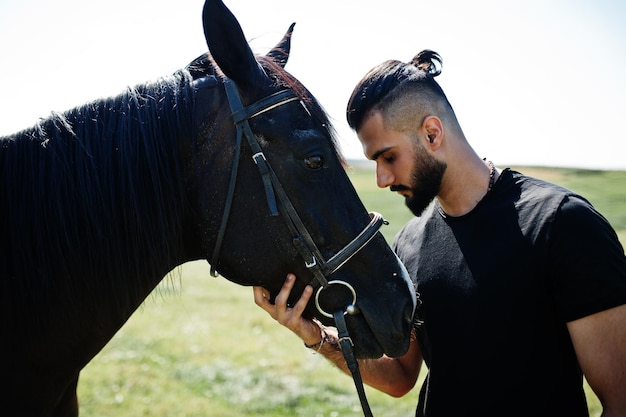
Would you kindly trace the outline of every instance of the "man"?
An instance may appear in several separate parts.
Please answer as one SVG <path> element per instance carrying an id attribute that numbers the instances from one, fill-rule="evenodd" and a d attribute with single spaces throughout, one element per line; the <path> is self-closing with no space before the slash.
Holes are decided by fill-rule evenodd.
<path id="1" fill-rule="evenodd" d="M 421 51 L 410 64 L 389 60 L 370 71 L 355 89 L 348 105 L 348 121 L 361 140 L 365 155 L 376 162 L 377 185 L 400 193 L 415 216 L 397 235 L 393 246 L 417 285 L 422 303 L 415 335 L 408 352 L 402 357 L 360 361 L 364 382 L 391 395 L 400 397 L 414 387 L 423 359 L 428 368 L 417 409 L 417 416 L 588 416 L 587 406 L 582 385 L 583 374 L 603 405 L 603 416 L 626 416 L 626 256 L 612 227 L 585 199 L 561 187 L 506 169 L 502 171 L 478 156 L 467 141 L 446 96 L 434 78 L 441 73 L 441 59 L 434 51 Z M 330 330 L 300 316 L 312 293 L 309 287 L 291 309 L 285 304 L 295 278 L 290 274 L 273 305 L 265 299 L 261 288 L 254 289 L 256 303 L 342 369 L 346 367 Z"/>

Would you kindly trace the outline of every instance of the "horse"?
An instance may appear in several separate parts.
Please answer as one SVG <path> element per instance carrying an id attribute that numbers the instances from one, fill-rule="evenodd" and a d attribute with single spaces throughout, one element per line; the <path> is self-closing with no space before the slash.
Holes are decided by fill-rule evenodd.
<path id="1" fill-rule="evenodd" d="M 5 384 L 0 393 L 0 410 L 8 416 L 78 416 L 77 386 L 80 371 L 107 343 L 166 275 L 184 262 L 207 259 L 213 273 L 243 286 L 264 286 L 274 298 L 288 272 L 295 272 L 298 277 L 290 303 L 294 303 L 308 283 L 316 286 L 316 296 L 304 313 L 330 325 L 337 311 L 350 311 L 345 317 L 357 357 L 399 356 L 407 351 L 416 301 L 415 292 L 404 268 L 379 232 L 382 216 L 368 213 L 350 182 L 331 124 L 320 104 L 301 83 L 284 69 L 290 54 L 292 25 L 277 46 L 264 56 L 253 54 L 235 17 L 220 0 L 207 0 L 201 12 L 208 51 L 174 74 L 127 89 L 117 96 L 99 99 L 51 116 L 20 132 L 0 138 L 0 321 L 1 329 L 0 360 Z"/>

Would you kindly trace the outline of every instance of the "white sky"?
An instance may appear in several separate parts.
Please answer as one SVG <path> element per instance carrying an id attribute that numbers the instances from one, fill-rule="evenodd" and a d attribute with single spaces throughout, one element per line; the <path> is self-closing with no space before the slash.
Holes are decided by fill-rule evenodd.
<path id="1" fill-rule="evenodd" d="M 439 52 L 444 60 L 443 73 L 438 79 L 456 111 L 468 139 L 480 155 L 490 158 L 499 166 L 525 164 L 626 170 L 626 136 L 623 125 L 626 115 L 626 3 L 622 0 L 435 0 L 319 0 L 304 2 L 289 0 L 226 0 L 256 52 L 264 53 L 279 41 L 291 22 L 296 22 L 288 70 L 303 82 L 328 111 L 338 130 L 345 155 L 362 158 L 361 145 L 344 120 L 345 105 L 354 86 L 370 68 L 387 59 L 409 60 L 424 48 Z M 120 93 L 126 87 L 172 73 L 206 50 L 201 23 L 202 0 L 118 0 L 98 1 L 72 0 L 0 0 L 0 136 L 31 126 L 40 117 L 45 117 L 52 111 L 63 111 L 95 98 Z"/>

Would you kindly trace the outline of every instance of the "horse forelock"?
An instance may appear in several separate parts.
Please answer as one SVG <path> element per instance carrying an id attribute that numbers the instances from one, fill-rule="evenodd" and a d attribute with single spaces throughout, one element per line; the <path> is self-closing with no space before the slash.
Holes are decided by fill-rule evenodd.
<path id="1" fill-rule="evenodd" d="M 0 251 L 5 258 L 0 266 L 0 297 L 16 297 L 17 292 L 43 300 L 52 293 L 65 293 L 69 299 L 78 286 L 95 285 L 86 293 L 95 296 L 100 287 L 87 274 L 106 276 L 111 289 L 120 288 L 118 305 L 128 308 L 126 294 L 135 298 L 128 275 L 155 273 L 164 266 L 158 264 L 163 253 L 181 251 L 182 242 L 171 239 L 180 235 L 183 193 L 176 141 L 185 137 L 192 137 L 193 91 L 189 71 L 181 71 L 170 77 L 130 88 L 118 96 L 97 100 L 39 121 L 34 127 L 0 139 L 0 232 Z"/>
<path id="2" fill-rule="evenodd" d="M 287 71 L 283 69 L 281 65 L 272 58 L 265 56 L 257 56 L 258 60 L 266 72 L 273 80 L 277 84 L 292 90 L 306 106 L 316 123 L 324 132 L 340 162 L 346 167 L 347 163 L 338 143 L 336 132 L 330 120 L 329 116 L 318 101 L 303 84 Z"/>

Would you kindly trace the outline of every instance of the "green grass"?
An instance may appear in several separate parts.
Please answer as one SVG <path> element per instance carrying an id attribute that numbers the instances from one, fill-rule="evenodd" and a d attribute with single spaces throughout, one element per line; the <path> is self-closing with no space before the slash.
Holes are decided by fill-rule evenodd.
<path id="1" fill-rule="evenodd" d="M 356 392 L 351 380 L 318 355 L 311 354 L 294 335 L 274 321 L 254 304 L 251 289 L 238 286 L 220 278 L 210 278 L 207 263 L 193 262 L 176 269 L 158 288 L 105 348 L 82 372 L 78 391 L 82 415 L 95 417 L 114 416 L 149 416 L 153 417 L 218 416 L 240 417 L 249 416 L 362 416 Z M 614 172 L 535 168 L 517 168 L 523 172 L 561 184 L 586 196 L 609 220 L 618 231 L 622 242 L 626 242 L 626 171 Z M 411 216 L 399 196 L 375 187 L 374 171 L 358 168 L 349 173 L 368 210 L 381 212 L 391 223 L 382 230 L 388 241 Z M 366 386 L 367 394 L 375 416 L 414 416 L 420 384 L 402 399 L 393 399 Z M 589 393 L 591 415 L 601 414 L 597 398 Z"/>
<path id="2" fill-rule="evenodd" d="M 161 285 L 156 295 L 152 295 L 108 345 L 82 372 L 78 390 L 82 415 L 98 417 L 111 416 L 326 416 L 361 416 L 357 395 L 351 380 L 336 369 L 320 356 L 310 353 L 294 335 L 277 324 L 254 304 L 251 289 L 240 287 L 223 279 L 209 277 L 208 266 L 201 261 L 187 264 Z M 404 416 L 413 414 L 417 398 L 407 398 L 403 405 L 367 387 L 374 412 L 378 415 Z"/>

